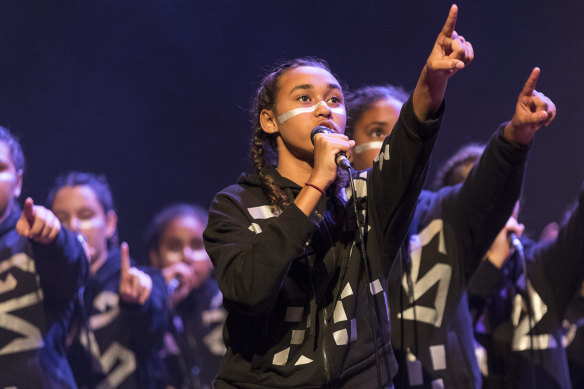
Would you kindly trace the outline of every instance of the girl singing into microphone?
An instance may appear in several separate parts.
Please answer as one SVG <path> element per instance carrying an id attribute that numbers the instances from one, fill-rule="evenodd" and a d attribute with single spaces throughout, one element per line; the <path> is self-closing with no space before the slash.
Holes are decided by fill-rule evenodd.
<path id="1" fill-rule="evenodd" d="M 458 7 L 452 6 L 447 20 L 421 73 L 416 89 L 404 106 L 394 130 L 385 142 L 372 169 L 361 172 L 350 172 L 355 182 L 356 193 L 345 189 L 337 173 L 335 157 L 338 152 L 349 152 L 353 144 L 344 134 L 346 119 L 343 88 L 324 62 L 316 59 L 296 59 L 282 64 L 264 78 L 255 97 L 253 138 L 251 152 L 256 171 L 241 176 L 237 183 L 218 193 L 211 204 L 208 225 L 204 235 L 205 245 L 213 263 L 228 314 L 224 330 L 226 353 L 215 382 L 216 388 L 303 387 L 390 387 L 397 368 L 390 342 L 388 306 L 385 292 L 387 273 L 406 233 L 416 200 L 423 185 L 431 152 L 442 120 L 444 92 L 449 78 L 473 59 L 473 47 L 454 31 Z M 333 132 L 317 134 L 312 145 L 310 135 L 316 126 L 325 126 Z"/>

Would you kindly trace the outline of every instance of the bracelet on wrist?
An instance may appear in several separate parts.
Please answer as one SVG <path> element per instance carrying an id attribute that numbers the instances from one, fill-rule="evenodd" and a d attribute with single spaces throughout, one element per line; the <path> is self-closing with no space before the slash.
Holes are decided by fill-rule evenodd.
<path id="1" fill-rule="evenodd" d="M 326 192 L 322 189 L 315 185 L 309 182 L 305 182 L 305 185 L 309 186 L 319 191 L 324 198 L 326 196 Z"/>

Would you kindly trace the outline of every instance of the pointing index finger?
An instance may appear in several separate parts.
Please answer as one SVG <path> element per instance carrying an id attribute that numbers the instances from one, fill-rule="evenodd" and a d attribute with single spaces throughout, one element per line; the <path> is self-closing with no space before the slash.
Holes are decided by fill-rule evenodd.
<path id="1" fill-rule="evenodd" d="M 129 248 L 128 244 L 124 241 L 121 245 L 121 277 L 122 279 L 126 278 L 129 273 L 129 272 L 131 265 L 130 263 Z"/>
<path id="2" fill-rule="evenodd" d="M 456 4 L 452 4 L 446 21 L 442 29 L 441 34 L 447 37 L 447 38 L 451 38 L 453 33 L 455 30 L 458 12 L 458 8 Z"/>
<path id="3" fill-rule="evenodd" d="M 532 96 L 536 86 L 540 73 L 540 68 L 536 67 L 532 70 L 532 71 L 529 77 L 525 83 L 523 89 L 521 93 L 521 95 L 526 96 Z"/>
<path id="4" fill-rule="evenodd" d="M 34 205 L 34 201 L 29 197 L 25 200 L 24 207 L 24 214 L 26 218 L 28 223 L 31 228 L 34 223 L 35 216 Z"/>

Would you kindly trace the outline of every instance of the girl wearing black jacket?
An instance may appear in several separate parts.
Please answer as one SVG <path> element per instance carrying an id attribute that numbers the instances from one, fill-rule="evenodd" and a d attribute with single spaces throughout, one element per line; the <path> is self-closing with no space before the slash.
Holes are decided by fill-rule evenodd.
<path id="1" fill-rule="evenodd" d="M 252 151 L 255 173 L 241 176 L 237 183 L 217 194 L 210 207 L 209 223 L 204 235 L 206 248 L 213 262 L 228 314 L 223 335 L 227 350 L 215 383 L 216 388 L 301 387 L 391 387 L 396 368 L 390 342 L 386 289 L 386 280 L 391 260 L 399 249 L 426 174 L 428 163 L 443 113 L 443 96 L 448 79 L 473 59 L 472 46 L 454 31 L 458 8 L 454 5 L 423 70 L 412 98 L 405 104 L 393 134 L 386 140 L 373 169 L 351 174 L 355 180 L 356 194 L 346 191 L 335 162 L 338 152 L 349 152 L 353 144 L 344 134 L 346 118 L 343 92 L 339 83 L 322 61 L 301 59 L 285 63 L 264 79 L 256 97 Z M 326 126 L 332 133 L 316 135 L 311 145 L 311 131 L 318 126 Z M 354 226 L 356 217 L 364 224 L 362 231 Z M 356 216 L 353 205 L 361 208 Z"/>

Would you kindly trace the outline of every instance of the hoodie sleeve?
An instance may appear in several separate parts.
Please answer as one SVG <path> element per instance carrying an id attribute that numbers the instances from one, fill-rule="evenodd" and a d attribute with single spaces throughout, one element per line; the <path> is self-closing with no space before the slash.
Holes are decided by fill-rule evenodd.
<path id="1" fill-rule="evenodd" d="M 468 294 L 469 306 L 471 313 L 475 318 L 481 315 L 493 295 L 495 295 L 505 285 L 505 274 L 503 270 L 496 267 L 488 259 L 484 259 L 479 265 L 476 271 L 473 275 L 469 283 Z"/>
<path id="2" fill-rule="evenodd" d="M 538 244 L 526 251 L 526 255 L 531 261 L 528 269 L 530 281 L 534 283 L 534 289 L 543 291 L 548 290 L 552 297 L 555 310 L 562 320 L 568 304 L 581 286 L 584 278 L 584 184 L 581 190 L 577 207 L 572 214 L 566 224 L 561 227 L 557 238 L 544 244 Z"/>
<path id="3" fill-rule="evenodd" d="M 159 270 L 144 266 L 145 267 L 138 267 L 152 278 L 152 290 L 146 302 L 142 305 L 135 303 L 126 303 L 120 299 L 120 307 L 128 322 L 133 324 L 132 338 L 135 342 L 136 348 L 144 347 L 151 350 L 151 345 L 157 345 L 161 344 L 166 324 L 168 320 L 168 314 L 166 305 L 167 299 L 167 291 L 164 279 Z"/>
<path id="4" fill-rule="evenodd" d="M 529 150 L 529 145 L 523 145 L 507 141 L 503 136 L 504 123 L 499 128 L 491 138 L 478 163 L 474 166 L 464 183 L 451 193 L 444 201 L 444 218 L 446 222 L 453 226 L 456 238 L 461 246 L 465 248 L 465 256 L 464 271 L 467 282 L 479 265 L 482 258 L 512 213 L 514 207 L 520 196 L 525 168 Z"/>
<path id="5" fill-rule="evenodd" d="M 81 286 L 85 284 L 89 275 L 89 264 L 87 259 L 78 234 L 74 233 L 63 227 L 52 243 L 45 245 L 31 241 L 36 268 L 40 278 L 40 282 L 45 298 L 51 301 L 69 302 L 74 297 Z"/>
<path id="6" fill-rule="evenodd" d="M 412 97 L 403 106 L 398 120 L 390 135 L 385 140 L 379 154 L 369 172 L 367 187 L 368 207 L 368 216 L 372 229 L 378 236 L 378 241 L 382 243 L 382 254 L 384 258 L 394 258 L 408 230 L 416 203 L 425 181 L 427 174 L 430 158 L 441 124 L 445 107 L 444 101 L 434 119 L 423 122 L 419 121 L 414 112 L 413 108 Z"/>
<path id="7" fill-rule="evenodd" d="M 208 225 L 204 233 L 205 247 L 214 265 L 218 283 L 225 300 L 225 305 L 248 315 L 259 316 L 267 315 L 271 312 L 280 292 L 292 261 L 304 255 L 307 242 L 318 227 L 293 203 L 277 217 L 272 214 L 267 205 L 254 208 L 264 210 L 264 216 L 259 216 L 254 220 L 250 210 L 244 207 L 240 192 L 228 189 L 216 195 L 210 206 Z"/>

